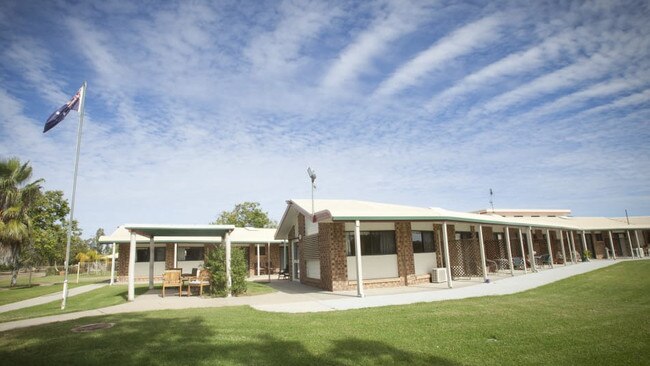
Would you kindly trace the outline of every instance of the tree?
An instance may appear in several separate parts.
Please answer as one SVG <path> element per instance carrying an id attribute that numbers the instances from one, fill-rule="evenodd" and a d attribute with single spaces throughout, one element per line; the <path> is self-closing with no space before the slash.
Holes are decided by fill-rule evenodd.
<path id="1" fill-rule="evenodd" d="M 58 263 L 63 263 L 65 256 L 65 248 L 67 239 L 68 221 L 67 219 L 70 209 L 68 202 L 64 197 L 62 191 L 45 191 L 37 200 L 29 212 L 33 222 L 33 233 L 34 249 L 38 264 L 46 264 L 54 267 Z M 88 246 L 81 238 L 81 232 L 75 219 L 72 226 L 71 249 L 72 254 L 87 250 Z"/>
<path id="2" fill-rule="evenodd" d="M 206 260 L 205 267 L 211 274 L 210 280 L 212 293 L 218 296 L 226 296 L 227 292 L 226 262 L 225 247 L 220 245 L 209 252 Z M 235 296 L 243 294 L 247 291 L 247 285 L 246 276 L 248 271 L 247 264 L 243 248 L 233 248 L 231 255 L 231 293 Z"/>
<path id="3" fill-rule="evenodd" d="M 21 264 L 20 257 L 21 251 L 31 243 L 32 223 L 29 212 L 41 193 L 41 184 L 43 180 L 39 179 L 30 183 L 32 169 L 28 162 L 22 164 L 18 158 L 0 159 L 0 245 L 10 248 L 10 259 L 12 270 L 12 275 L 10 284 L 11 288 L 16 285 L 18 271 Z"/>
<path id="4" fill-rule="evenodd" d="M 244 203 L 237 204 L 232 211 L 222 211 L 218 217 L 214 224 L 230 224 L 241 227 L 273 228 L 277 226 L 277 223 L 269 218 L 267 212 L 262 211 L 259 202 L 242 202 Z"/>

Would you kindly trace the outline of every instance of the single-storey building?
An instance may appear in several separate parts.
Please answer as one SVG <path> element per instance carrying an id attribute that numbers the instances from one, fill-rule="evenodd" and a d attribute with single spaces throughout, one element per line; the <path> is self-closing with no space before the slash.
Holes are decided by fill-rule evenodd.
<path id="1" fill-rule="evenodd" d="M 482 277 L 487 281 L 490 273 L 536 270 L 542 266 L 564 265 L 576 262 L 586 255 L 592 258 L 640 257 L 646 253 L 650 239 L 650 217 L 616 218 L 579 218 L 569 216 L 570 210 L 485 210 L 471 213 L 451 211 L 439 208 L 428 208 L 349 200 L 289 200 L 274 238 L 289 242 L 290 277 L 305 284 L 332 291 L 356 289 L 361 297 L 364 287 L 402 286 L 444 280 L 452 287 L 452 279 Z"/>
<path id="2" fill-rule="evenodd" d="M 276 229 L 247 227 L 237 228 L 231 225 L 147 225 L 127 224 L 119 227 L 111 234 L 99 237 L 99 243 L 111 245 L 114 259 L 111 268 L 111 282 L 128 282 L 133 272 L 133 283 L 148 280 L 152 283 L 160 279 L 165 270 L 173 268 L 181 268 L 184 273 L 190 273 L 192 269 L 202 267 L 211 247 L 221 244 L 226 244 L 226 238 L 232 247 L 243 249 L 249 270 L 249 276 L 274 273 L 288 267 L 288 246 L 284 240 L 274 238 Z M 135 243 L 134 250 L 131 249 L 131 243 Z M 132 264 L 134 271 L 128 271 Z"/>

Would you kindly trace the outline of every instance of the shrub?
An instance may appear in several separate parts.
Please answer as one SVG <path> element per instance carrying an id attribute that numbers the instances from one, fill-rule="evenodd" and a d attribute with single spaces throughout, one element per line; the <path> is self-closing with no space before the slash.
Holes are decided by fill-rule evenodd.
<path id="1" fill-rule="evenodd" d="M 47 267 L 45 275 L 48 276 L 54 276 L 59 275 L 59 271 L 54 267 Z"/>
<path id="2" fill-rule="evenodd" d="M 209 252 L 205 265 L 205 268 L 211 272 L 211 285 L 212 293 L 218 296 L 227 296 L 226 258 L 224 246 L 220 245 Z M 243 250 L 238 248 L 233 248 L 231 255 L 231 270 L 232 280 L 231 293 L 235 296 L 245 293 L 247 289 L 246 275 L 247 271 L 247 266 Z"/>

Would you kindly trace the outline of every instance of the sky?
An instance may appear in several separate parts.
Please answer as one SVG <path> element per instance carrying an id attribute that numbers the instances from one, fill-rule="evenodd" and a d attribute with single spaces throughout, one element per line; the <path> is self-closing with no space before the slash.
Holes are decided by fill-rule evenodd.
<path id="1" fill-rule="evenodd" d="M 84 80 L 88 82 L 76 201 L 75 217 L 88 238 L 101 226 L 108 233 L 123 223 L 206 224 L 241 201 L 257 201 L 273 220 L 281 219 L 288 199 L 311 197 L 308 166 L 317 171 L 315 198 L 353 199 L 464 211 L 490 208 L 490 188 L 495 208 L 570 208 L 575 216 L 650 215 L 650 4 L 646 1 L 359 1 L 27 1 L 7 0 L 0 2 L 0 157 L 30 161 L 36 178 L 45 178 L 44 189 L 62 190 L 71 198 L 78 118 L 74 110 L 60 125 L 43 135 L 43 124 L 49 115 L 74 95 Z"/>

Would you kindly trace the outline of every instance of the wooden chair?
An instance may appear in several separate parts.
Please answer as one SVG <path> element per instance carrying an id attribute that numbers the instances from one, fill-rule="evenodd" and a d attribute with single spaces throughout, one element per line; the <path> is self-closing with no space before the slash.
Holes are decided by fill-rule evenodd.
<path id="1" fill-rule="evenodd" d="M 197 272 L 197 276 L 189 280 L 187 287 L 187 295 L 190 296 L 192 287 L 199 287 L 199 296 L 202 296 L 203 288 L 205 286 L 210 286 L 210 276 L 211 276 L 209 271 L 204 269 L 199 269 Z"/>
<path id="2" fill-rule="evenodd" d="M 165 297 L 165 289 L 168 287 L 179 287 L 179 298 L 182 294 L 182 287 L 181 270 L 175 269 L 177 270 L 166 270 L 163 274 L 162 297 Z"/>

